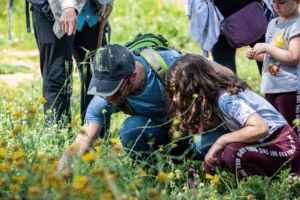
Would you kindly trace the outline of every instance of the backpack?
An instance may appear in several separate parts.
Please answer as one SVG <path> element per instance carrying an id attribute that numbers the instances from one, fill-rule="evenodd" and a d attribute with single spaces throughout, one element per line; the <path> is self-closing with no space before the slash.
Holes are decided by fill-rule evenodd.
<path id="1" fill-rule="evenodd" d="M 49 4 L 48 0 L 26 0 L 26 17 L 27 31 L 28 33 L 31 32 L 30 24 L 29 9 L 29 3 L 39 11 L 44 13 L 48 20 L 53 21 L 55 20 Z M 11 40 L 11 36 L 10 27 L 11 18 L 13 6 L 13 0 L 10 0 L 9 9 L 9 26 L 8 30 L 9 40 Z"/>
<path id="2" fill-rule="evenodd" d="M 145 34 L 143 34 L 139 33 L 132 42 L 129 42 L 124 45 L 126 47 L 133 52 L 134 55 L 138 56 L 142 56 L 146 61 L 148 63 L 152 70 L 163 85 L 165 85 L 165 75 L 169 68 L 165 61 L 164 60 L 157 52 L 158 51 L 162 51 L 175 50 L 181 54 L 183 54 L 183 51 L 179 51 L 177 48 L 170 46 L 170 43 L 161 35 L 155 35 L 151 33 Z"/>
<path id="3" fill-rule="evenodd" d="M 183 54 L 186 52 L 180 51 L 176 48 L 171 46 L 169 42 L 161 35 L 155 35 L 151 33 L 145 34 L 143 34 L 139 33 L 132 42 L 129 42 L 124 45 L 126 47 L 136 56 L 142 56 L 146 61 L 158 79 L 159 79 L 163 86 L 165 86 L 165 75 L 169 68 L 168 66 L 162 57 L 156 52 L 161 51 L 175 50 L 181 54 Z M 134 110 L 126 100 L 125 101 L 121 106 L 116 106 L 117 110 L 122 111 L 127 114 L 133 115 L 135 114 Z"/>

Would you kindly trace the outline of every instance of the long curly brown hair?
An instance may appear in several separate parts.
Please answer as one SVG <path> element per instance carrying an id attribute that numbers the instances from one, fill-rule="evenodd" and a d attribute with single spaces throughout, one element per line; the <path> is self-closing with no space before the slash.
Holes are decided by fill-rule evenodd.
<path id="1" fill-rule="evenodd" d="M 224 90 L 230 94 L 238 94 L 240 90 L 244 90 L 250 87 L 245 81 L 237 77 L 237 75 L 233 73 L 232 74 L 221 72 L 223 71 L 218 72 L 214 69 L 211 63 L 200 55 L 192 54 L 186 54 L 173 63 L 167 73 L 166 78 L 166 87 L 168 99 L 170 104 L 169 117 L 179 116 L 179 125 L 172 125 L 169 133 L 170 137 L 176 130 L 183 136 L 193 133 L 193 134 L 197 133 L 200 127 L 200 123 L 203 119 L 207 125 L 214 120 L 215 120 L 219 113 L 218 99 L 221 90 Z M 191 105 L 194 99 L 196 101 Z M 186 111 L 188 112 L 183 115 L 182 114 Z M 187 109 L 191 106 L 191 109 Z"/>

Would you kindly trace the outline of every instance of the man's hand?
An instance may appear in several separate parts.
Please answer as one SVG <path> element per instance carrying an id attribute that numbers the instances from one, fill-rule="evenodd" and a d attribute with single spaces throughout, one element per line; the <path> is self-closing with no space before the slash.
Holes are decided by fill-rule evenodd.
<path id="1" fill-rule="evenodd" d="M 98 11 L 98 16 L 99 16 L 98 20 L 99 22 L 103 21 L 103 27 L 105 26 L 109 17 L 111 12 L 112 12 L 113 9 L 111 5 L 106 5 L 106 7 L 105 12 L 103 16 L 101 16 L 103 12 L 104 7 L 105 6 L 101 4 Z"/>
<path id="2" fill-rule="evenodd" d="M 77 15 L 77 11 L 73 8 L 70 7 L 65 9 L 64 10 L 60 19 L 59 18 L 59 22 L 63 30 L 64 31 L 69 35 L 67 36 L 75 35 L 77 28 L 78 20 Z"/>

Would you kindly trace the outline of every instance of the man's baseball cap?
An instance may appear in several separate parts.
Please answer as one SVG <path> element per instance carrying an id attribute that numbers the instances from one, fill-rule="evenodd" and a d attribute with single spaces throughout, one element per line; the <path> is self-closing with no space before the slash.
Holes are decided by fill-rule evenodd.
<path id="1" fill-rule="evenodd" d="M 101 96 L 111 96 L 116 93 L 122 83 L 123 79 L 131 74 L 135 71 L 135 57 L 133 53 L 127 48 L 121 45 L 115 44 L 109 44 L 98 50 L 94 57 L 93 62 L 94 71 L 88 90 L 87 94 Z"/>

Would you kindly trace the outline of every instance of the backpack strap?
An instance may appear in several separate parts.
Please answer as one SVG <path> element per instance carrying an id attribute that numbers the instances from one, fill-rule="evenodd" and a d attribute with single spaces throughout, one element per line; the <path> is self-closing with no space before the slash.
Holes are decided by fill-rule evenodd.
<path id="1" fill-rule="evenodd" d="M 8 37 L 10 41 L 11 39 L 11 31 L 10 30 L 11 18 L 13 6 L 13 0 L 10 0 L 9 9 L 9 22 L 8 33 Z"/>
<path id="2" fill-rule="evenodd" d="M 167 72 L 169 68 L 165 61 L 164 60 L 155 50 L 147 48 L 144 49 L 140 51 L 140 55 L 147 61 L 150 66 L 152 70 L 163 85 L 165 86 L 165 81 L 164 76 L 166 72 Z"/>
<path id="3" fill-rule="evenodd" d="M 26 0 L 26 17 L 27 31 L 29 34 L 31 31 L 30 24 L 29 9 L 29 4 Z"/>

